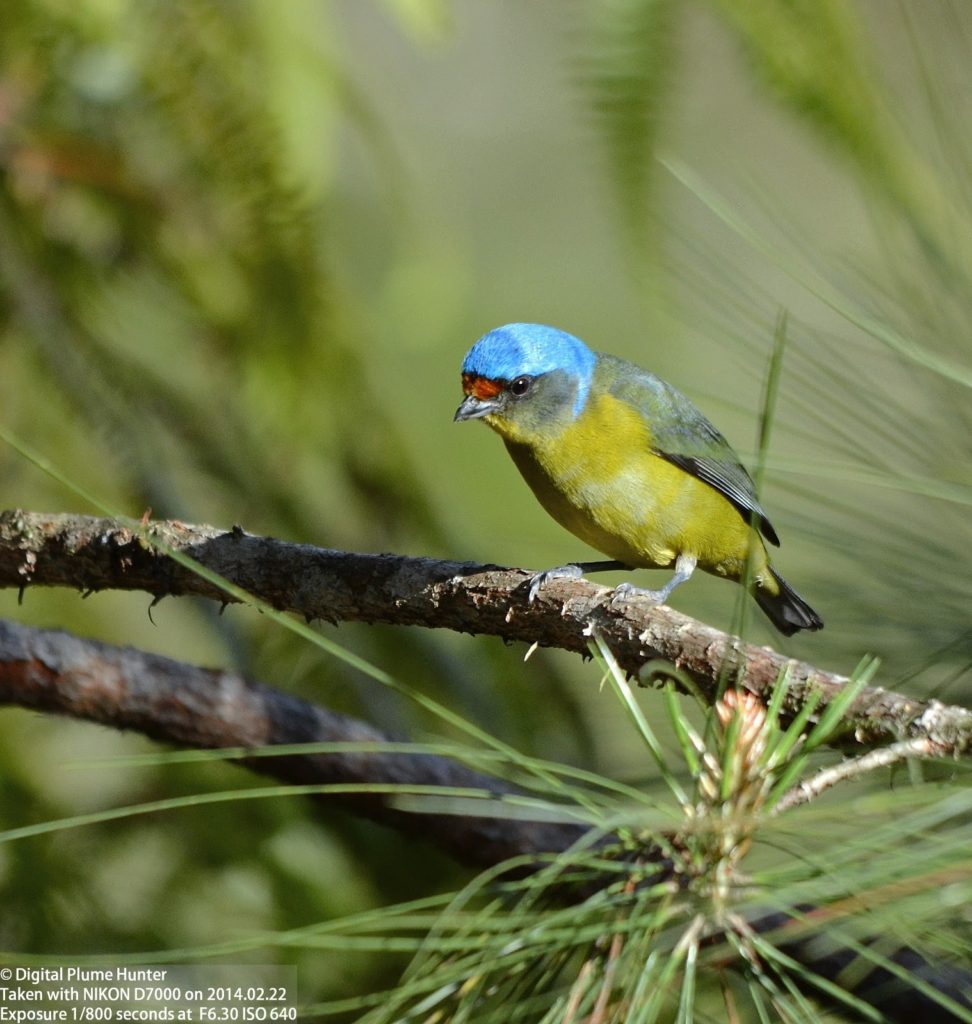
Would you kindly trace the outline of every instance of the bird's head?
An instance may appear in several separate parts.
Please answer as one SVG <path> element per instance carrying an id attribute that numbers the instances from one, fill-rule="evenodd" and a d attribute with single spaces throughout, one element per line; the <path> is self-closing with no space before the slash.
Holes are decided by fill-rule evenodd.
<path id="1" fill-rule="evenodd" d="M 466 355 L 462 367 L 462 384 L 465 397 L 453 418 L 457 421 L 480 418 L 508 440 L 529 441 L 539 431 L 566 424 L 581 412 L 586 402 L 597 357 L 581 340 L 565 332 L 541 324 L 515 323 L 494 329 L 479 339 Z"/>

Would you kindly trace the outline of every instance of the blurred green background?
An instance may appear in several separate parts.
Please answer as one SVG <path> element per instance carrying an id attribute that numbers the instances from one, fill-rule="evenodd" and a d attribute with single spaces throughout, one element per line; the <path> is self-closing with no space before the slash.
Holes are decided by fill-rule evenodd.
<path id="1" fill-rule="evenodd" d="M 826 619 L 824 632 L 783 642 L 754 611 L 749 635 L 833 671 L 848 672 L 865 652 L 884 659 L 880 683 L 967 704 L 972 647 L 970 414 L 972 10 L 967 4 L 705 0 L 250 0 L 5 0 L 0 48 L 0 419 L 79 484 L 125 514 L 184 518 L 331 547 L 489 561 L 540 569 L 590 555 L 537 507 L 496 437 L 479 425 L 453 425 L 462 355 L 486 329 L 517 319 L 550 322 L 657 372 L 694 398 L 752 466 L 763 383 L 781 309 L 790 323 L 763 501 L 784 541 L 777 565 Z M 420 845 L 343 817 L 324 823 L 294 801 L 260 801 L 76 830 L 0 846 L 0 949 L 37 954 L 163 950 L 291 927 L 455 884 L 459 870 Z M 557 652 L 525 653 L 488 639 L 346 625 L 325 632 L 520 748 L 639 781 L 651 772 L 592 668 Z M 0 615 L 207 664 L 224 664 L 416 739 L 439 729 L 402 702 L 249 612 L 169 599 L 147 616 L 148 596 L 29 591 L 0 593 Z M 7 710 L 0 721 L 0 808 L 7 827 L 121 803 L 250 783 L 232 767 L 74 765 L 152 745 L 105 729 Z M 301 955 L 302 982 L 321 999 L 393 983 L 390 957 Z M 3 507 L 94 513 L 7 446 L 0 450 Z M 702 577 L 676 592 L 673 605 L 724 629 L 733 625 L 737 593 L 727 583 Z"/>

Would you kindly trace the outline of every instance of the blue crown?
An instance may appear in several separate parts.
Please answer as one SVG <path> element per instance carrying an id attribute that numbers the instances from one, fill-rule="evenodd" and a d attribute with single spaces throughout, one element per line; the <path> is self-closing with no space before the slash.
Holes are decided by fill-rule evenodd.
<path id="1" fill-rule="evenodd" d="M 597 356 L 579 339 L 568 333 L 546 325 L 527 323 L 512 323 L 492 330 L 477 341 L 466 355 L 462 368 L 463 373 L 470 373 L 490 379 L 512 380 L 520 376 L 536 376 L 556 370 L 563 371 L 577 380 L 577 396 L 574 406 L 574 415 L 578 414 L 585 404 Z"/>

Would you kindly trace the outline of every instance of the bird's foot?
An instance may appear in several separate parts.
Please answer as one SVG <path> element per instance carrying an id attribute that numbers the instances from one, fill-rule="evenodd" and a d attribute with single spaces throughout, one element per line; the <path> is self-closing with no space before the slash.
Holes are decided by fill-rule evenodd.
<path id="1" fill-rule="evenodd" d="M 637 587 L 627 582 L 623 582 L 615 587 L 611 593 L 608 603 L 612 606 L 634 598 L 649 600 L 653 604 L 661 604 L 668 598 L 669 592 L 665 587 L 660 590 L 653 590 Z"/>
<path id="2" fill-rule="evenodd" d="M 528 594 L 528 603 L 532 603 L 540 591 L 549 581 L 562 579 L 573 580 L 580 580 L 583 575 L 583 569 L 581 565 L 575 564 L 569 564 L 537 573 L 531 577 Z"/>
<path id="3" fill-rule="evenodd" d="M 665 586 L 658 590 L 652 590 L 639 588 L 627 583 L 622 583 L 615 588 L 609 600 L 609 605 L 613 607 L 616 603 L 620 603 L 627 599 L 634 598 L 646 599 L 653 604 L 661 604 L 665 603 L 673 590 L 691 577 L 697 565 L 697 557 L 693 554 L 683 552 L 677 556 L 675 567 L 675 573 Z"/>

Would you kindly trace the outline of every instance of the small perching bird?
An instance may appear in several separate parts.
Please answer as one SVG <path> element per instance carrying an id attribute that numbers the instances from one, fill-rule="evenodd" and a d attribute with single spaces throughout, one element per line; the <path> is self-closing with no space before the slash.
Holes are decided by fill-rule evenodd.
<path id="1" fill-rule="evenodd" d="M 613 562 L 574 563 L 538 573 L 531 583 L 530 600 L 550 578 L 579 578 L 583 572 L 609 568 L 675 567 L 674 576 L 658 591 L 646 591 L 622 583 L 614 595 L 639 595 L 661 603 L 698 568 L 741 583 L 746 576 L 748 559 L 751 594 L 776 627 L 785 635 L 822 628 L 822 620 L 770 565 L 763 538 L 776 546 L 780 542 L 757 498 L 754 483 L 725 439 L 685 396 L 655 375 L 617 357 L 592 352 L 579 338 L 544 324 L 514 323 L 490 331 L 470 349 L 461 367 L 464 398 L 455 415 L 457 421 L 481 418 L 502 437 L 511 456 L 541 504 L 559 523 L 594 548 L 610 556 Z"/>

